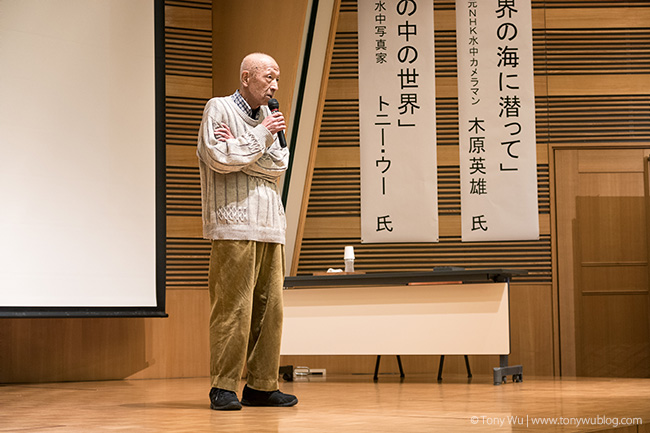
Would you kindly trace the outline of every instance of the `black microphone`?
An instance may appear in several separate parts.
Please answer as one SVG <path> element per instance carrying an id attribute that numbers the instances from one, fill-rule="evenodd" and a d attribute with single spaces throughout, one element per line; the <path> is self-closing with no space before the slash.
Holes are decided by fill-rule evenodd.
<path id="1" fill-rule="evenodd" d="M 279 109 L 279 103 L 276 98 L 271 98 L 268 102 L 268 107 L 272 113 L 277 112 Z M 281 148 L 286 148 L 287 146 L 284 131 L 280 131 L 277 133 Z"/>

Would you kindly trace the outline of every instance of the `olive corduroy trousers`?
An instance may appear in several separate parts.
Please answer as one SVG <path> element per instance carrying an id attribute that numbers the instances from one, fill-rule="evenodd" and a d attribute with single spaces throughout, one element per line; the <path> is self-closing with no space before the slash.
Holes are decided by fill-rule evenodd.
<path id="1" fill-rule="evenodd" d="M 251 388 L 263 391 L 273 391 L 278 389 L 278 380 L 283 311 L 282 297 L 285 269 L 285 252 L 282 244 L 251 241 L 213 240 L 209 273 L 209 288 L 211 307 L 209 328 L 211 381 L 213 387 L 237 392 L 244 367 L 247 367 L 247 383 Z"/>

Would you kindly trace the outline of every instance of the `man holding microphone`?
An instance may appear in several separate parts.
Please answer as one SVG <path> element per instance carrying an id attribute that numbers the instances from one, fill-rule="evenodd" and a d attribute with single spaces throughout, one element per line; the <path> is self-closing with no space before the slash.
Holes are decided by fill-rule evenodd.
<path id="1" fill-rule="evenodd" d="M 280 70 L 275 60 L 266 54 L 254 53 L 243 58 L 240 70 L 240 87 L 233 95 L 209 99 L 205 107 L 198 138 L 197 152 L 201 177 L 203 237 L 212 240 L 209 276 L 209 287 L 211 307 L 210 325 L 211 408 L 217 410 L 238 410 L 245 406 L 294 406 L 298 401 L 296 397 L 278 390 L 278 381 L 283 310 L 282 293 L 285 270 L 285 242 L 286 220 L 277 181 L 287 169 L 289 152 L 282 136 L 282 146 L 279 137 L 287 127 L 282 113 L 276 110 L 271 112 L 267 106 L 277 89 Z M 247 378 L 240 403 L 236 395 L 244 366 L 247 366 Z"/>

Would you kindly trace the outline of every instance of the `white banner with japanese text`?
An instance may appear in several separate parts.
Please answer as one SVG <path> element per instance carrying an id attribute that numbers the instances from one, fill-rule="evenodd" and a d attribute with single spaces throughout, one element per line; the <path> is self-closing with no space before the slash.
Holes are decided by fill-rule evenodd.
<path id="1" fill-rule="evenodd" d="M 532 32 L 531 0 L 456 0 L 456 12 L 458 63 L 459 129 L 462 241 L 486 241 L 531 240 L 539 238 L 539 221 L 538 212 Z"/>
<path id="2" fill-rule="evenodd" d="M 363 243 L 419 242 L 438 242 L 437 173 L 436 146 L 433 0 L 359 0 L 358 5 L 360 152 L 361 180 L 361 238 Z"/>

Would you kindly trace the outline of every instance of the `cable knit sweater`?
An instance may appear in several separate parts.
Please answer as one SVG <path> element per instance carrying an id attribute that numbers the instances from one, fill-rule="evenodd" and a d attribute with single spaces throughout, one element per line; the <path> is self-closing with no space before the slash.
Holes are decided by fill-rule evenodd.
<path id="1" fill-rule="evenodd" d="M 202 199 L 203 236 L 207 239 L 246 240 L 285 244 L 286 220 L 278 186 L 279 177 L 286 171 L 289 155 L 288 149 L 281 148 L 276 136 L 271 134 L 261 122 L 269 113 L 267 106 L 261 107 L 255 120 L 250 117 L 235 104 L 231 97 L 218 97 L 208 101 L 205 107 L 198 137 L 197 154 L 199 159 Z M 236 139 L 216 140 L 214 130 L 221 124 L 227 125 Z"/>

